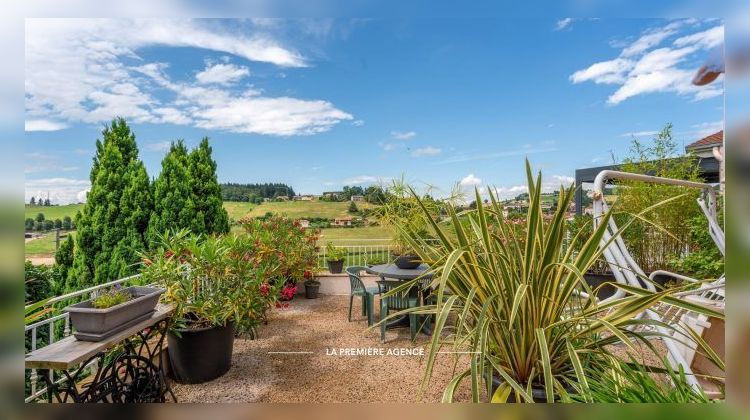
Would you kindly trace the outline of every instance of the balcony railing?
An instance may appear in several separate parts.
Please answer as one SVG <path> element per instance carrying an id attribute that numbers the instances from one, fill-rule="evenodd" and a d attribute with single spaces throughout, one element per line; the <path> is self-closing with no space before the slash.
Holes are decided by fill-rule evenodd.
<path id="1" fill-rule="evenodd" d="M 71 334 L 71 326 L 68 312 L 56 314 L 53 311 L 50 317 L 25 326 L 25 339 L 30 352 L 51 344 Z M 46 303 L 44 307 L 53 307 L 59 310 L 68 305 L 90 298 L 97 291 L 117 285 L 130 284 L 138 284 L 141 275 L 133 275 L 116 280 L 52 298 Z M 26 369 L 27 375 L 25 385 L 25 401 L 30 402 L 44 395 L 47 389 L 46 387 L 39 387 L 40 378 L 36 369 Z M 54 372 L 49 370 L 50 380 L 60 382 L 64 377 L 55 379 Z M 97 366 L 90 366 L 94 371 Z"/>
<path id="2" fill-rule="evenodd" d="M 385 263 L 392 259 L 390 253 L 393 248 L 392 240 L 388 239 L 341 239 L 326 241 L 331 243 L 337 248 L 341 248 L 347 250 L 344 266 L 352 266 L 356 265 L 361 266 L 374 263 Z M 317 261 L 317 270 L 323 270 L 327 269 L 327 263 L 326 248 L 324 244 L 320 244 L 320 249 Z"/>

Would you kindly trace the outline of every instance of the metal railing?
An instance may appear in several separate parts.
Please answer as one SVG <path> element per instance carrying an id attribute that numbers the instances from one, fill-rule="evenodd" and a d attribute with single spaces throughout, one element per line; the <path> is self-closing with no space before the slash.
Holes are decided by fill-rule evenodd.
<path id="1" fill-rule="evenodd" d="M 330 240 L 320 244 L 320 249 L 317 260 L 317 270 L 327 270 L 327 264 L 326 245 L 329 241 L 337 248 L 346 249 L 346 255 L 344 265 L 347 266 L 359 265 L 360 266 L 375 263 L 384 263 L 392 260 L 391 253 L 393 246 L 391 239 L 374 238 L 372 239 L 344 239 Z"/>
<path id="2" fill-rule="evenodd" d="M 71 334 L 71 326 L 68 312 L 56 314 L 53 310 L 50 316 L 44 319 L 25 326 L 25 339 L 29 339 L 29 351 L 34 351 L 52 344 L 60 339 L 67 337 Z M 98 291 L 114 286 L 131 282 L 140 278 L 140 275 L 134 275 L 55 297 L 46 302 L 44 308 L 54 307 L 57 311 L 66 305 L 90 298 Z M 47 387 L 39 387 L 39 377 L 37 369 L 26 369 L 29 373 L 27 381 L 29 392 L 25 392 L 25 402 L 31 402 L 43 395 L 47 392 Z M 55 382 L 53 371 L 49 370 L 49 380 Z M 65 378 L 56 379 L 58 383 Z M 97 368 L 93 363 L 92 365 L 93 370 Z"/>

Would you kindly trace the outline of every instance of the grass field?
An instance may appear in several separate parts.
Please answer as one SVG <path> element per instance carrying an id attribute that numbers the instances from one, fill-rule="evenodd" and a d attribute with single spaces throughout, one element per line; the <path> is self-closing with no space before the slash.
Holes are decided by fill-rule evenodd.
<path id="1" fill-rule="evenodd" d="M 25 218 L 36 218 L 37 214 L 41 213 L 45 215 L 45 219 L 51 219 L 53 220 L 58 218 L 62 220 L 66 216 L 74 217 L 78 211 L 83 209 L 84 204 L 68 204 L 70 205 L 48 206 L 37 206 L 25 205 Z"/>
<path id="2" fill-rule="evenodd" d="M 320 242 L 333 241 L 346 241 L 346 244 L 351 245 L 359 243 L 366 243 L 371 241 L 361 241 L 364 239 L 390 239 L 391 235 L 389 229 L 381 226 L 367 226 L 369 227 L 347 228 L 329 228 L 321 230 L 321 235 Z"/>
<path id="3" fill-rule="evenodd" d="M 250 211 L 249 216 L 254 217 L 262 216 L 268 212 L 271 212 L 278 215 L 284 215 L 290 218 L 310 218 L 315 217 L 332 219 L 349 215 L 348 210 L 350 203 L 346 202 L 303 201 L 290 201 L 286 202 L 267 202 L 255 207 Z M 374 207 L 373 205 L 365 202 L 359 202 L 355 204 L 360 210 Z"/>
<path id="4" fill-rule="evenodd" d="M 25 253 L 26 257 L 45 257 L 54 256 L 55 250 L 55 235 L 53 231 L 44 235 L 44 237 L 32 240 L 25 243 Z M 74 231 L 70 232 L 61 232 L 60 237 L 61 244 L 66 239 L 68 234 L 75 235 Z"/>
<path id="5" fill-rule="evenodd" d="M 229 217 L 235 221 L 239 220 L 253 210 L 253 208 L 257 207 L 258 205 L 247 202 L 234 202 L 224 201 L 223 206 L 227 212 Z"/>

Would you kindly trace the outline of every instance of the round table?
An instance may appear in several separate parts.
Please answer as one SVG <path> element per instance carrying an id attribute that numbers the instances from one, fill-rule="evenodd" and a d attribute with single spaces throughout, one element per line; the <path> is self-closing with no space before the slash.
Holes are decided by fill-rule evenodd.
<path id="1" fill-rule="evenodd" d="M 366 269 L 366 272 L 377 275 L 382 278 L 385 278 L 401 280 L 412 280 L 417 278 L 430 268 L 428 265 L 424 263 L 413 269 L 403 269 L 399 268 L 394 264 L 385 264 L 375 265 Z M 425 276 L 425 278 L 429 278 L 429 276 Z"/>
<path id="2" fill-rule="evenodd" d="M 411 269 L 402 269 L 391 263 L 392 264 L 383 264 L 371 266 L 366 269 L 367 273 L 376 275 L 383 279 L 391 279 L 407 281 L 416 279 L 421 276 L 425 279 L 431 278 L 432 274 L 423 275 L 429 268 L 428 264 L 420 264 L 417 268 Z M 398 326 L 408 326 L 408 317 L 404 316 L 386 323 L 386 328 Z M 423 325 L 421 331 L 427 334 L 431 334 L 431 328 L 427 325 Z M 409 293 L 418 293 L 418 287 L 414 287 Z"/>

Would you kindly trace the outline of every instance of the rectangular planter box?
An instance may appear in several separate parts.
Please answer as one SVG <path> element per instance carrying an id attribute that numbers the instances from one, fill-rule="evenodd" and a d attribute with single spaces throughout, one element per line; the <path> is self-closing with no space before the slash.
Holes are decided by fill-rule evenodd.
<path id="1" fill-rule="evenodd" d="M 104 309 L 93 308 L 90 300 L 66 307 L 64 311 L 68 312 L 73 326 L 75 330 L 74 335 L 77 339 L 84 341 L 100 341 L 149 317 L 154 311 L 160 295 L 165 292 L 165 289 L 149 287 L 133 286 L 123 289 L 130 293 L 134 298 L 126 302 Z"/>

